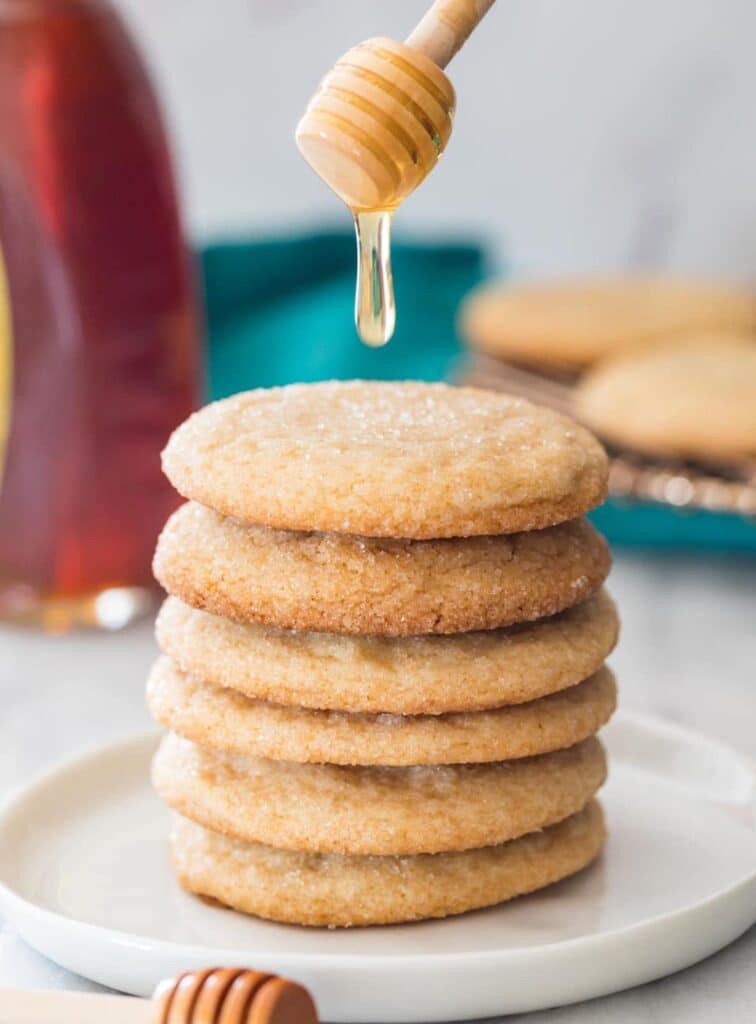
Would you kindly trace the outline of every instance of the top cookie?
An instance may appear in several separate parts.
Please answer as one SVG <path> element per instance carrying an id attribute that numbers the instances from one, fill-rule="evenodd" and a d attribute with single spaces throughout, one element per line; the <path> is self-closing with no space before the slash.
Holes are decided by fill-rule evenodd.
<path id="1" fill-rule="evenodd" d="M 462 309 L 461 329 L 470 345 L 493 355 L 561 367 L 582 367 L 612 354 L 677 339 L 683 341 L 690 334 L 724 335 L 756 331 L 756 296 L 746 289 L 712 282 L 630 277 L 614 279 L 576 279 L 510 287 L 499 284 L 486 285 L 473 293 Z"/>
<path id="2" fill-rule="evenodd" d="M 604 500 L 608 465 L 602 448 L 588 431 L 556 413 L 523 400 L 471 388 L 454 388 L 441 384 L 351 381 L 255 390 L 213 404 L 196 413 L 174 432 L 163 454 L 163 469 L 180 493 L 222 513 L 262 526 L 291 530 L 348 533 L 365 536 L 427 539 L 509 533 L 543 528 L 578 516 Z"/>

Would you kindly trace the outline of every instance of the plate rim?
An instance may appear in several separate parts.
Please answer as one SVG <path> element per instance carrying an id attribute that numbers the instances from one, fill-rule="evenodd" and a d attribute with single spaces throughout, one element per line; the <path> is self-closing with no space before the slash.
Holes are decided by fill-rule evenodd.
<path id="1" fill-rule="evenodd" d="M 485 967 L 500 961 L 514 963 L 518 960 L 584 952 L 624 938 L 635 940 L 645 931 L 659 926 L 679 924 L 685 917 L 708 911 L 718 902 L 738 899 L 752 887 L 756 888 L 756 862 L 752 870 L 723 888 L 692 904 L 598 934 L 578 936 L 518 949 L 496 949 L 407 953 L 363 953 L 265 952 L 266 961 L 273 965 L 277 962 L 301 965 L 305 968 L 318 969 L 338 961 L 340 970 L 357 971 L 371 967 L 377 962 L 400 971 L 435 963 L 452 964 L 474 959 L 477 965 Z M 0 872 L 0 909 L 9 921 L 18 928 L 18 917 L 24 916 L 54 927 L 67 927 L 101 942 L 127 947 L 142 946 L 147 942 L 156 954 L 166 957 L 181 953 L 193 958 L 210 961 L 217 957 L 220 948 L 140 935 L 67 916 L 30 900 L 14 889 Z M 154 728 L 112 740 L 60 761 L 38 773 L 25 783 L 16 786 L 0 800 L 0 841 L 9 819 L 23 803 L 59 781 L 61 776 L 85 769 L 88 763 L 104 757 L 122 755 L 157 742 L 163 733 Z M 633 710 L 619 709 L 612 720 L 663 736 L 674 736 L 693 744 L 704 744 L 742 766 L 752 776 L 756 787 L 756 764 L 750 757 L 720 740 L 683 725 Z M 238 946 L 230 946 L 224 951 L 230 956 L 244 953 Z M 756 923 L 756 909 L 751 924 Z M 320 929 L 310 929 L 315 935 Z"/>

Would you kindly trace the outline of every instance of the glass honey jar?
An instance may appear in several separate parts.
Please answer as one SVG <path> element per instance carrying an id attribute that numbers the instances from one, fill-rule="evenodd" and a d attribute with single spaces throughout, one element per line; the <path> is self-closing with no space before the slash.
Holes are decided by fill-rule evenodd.
<path id="1" fill-rule="evenodd" d="M 177 501 L 160 471 L 159 454 L 172 429 L 194 409 L 199 396 L 200 328 L 192 270 L 182 235 L 174 178 L 163 124 L 147 74 L 124 25 L 110 5 L 100 0 L 0 0 L 0 619 L 39 623 L 54 631 L 87 624 L 116 628 L 131 620 L 152 598 L 150 560 L 157 533 Z"/>

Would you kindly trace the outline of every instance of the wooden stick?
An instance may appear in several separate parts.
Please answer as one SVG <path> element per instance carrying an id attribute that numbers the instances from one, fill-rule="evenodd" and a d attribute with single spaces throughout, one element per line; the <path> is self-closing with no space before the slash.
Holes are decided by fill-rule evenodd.
<path id="1" fill-rule="evenodd" d="M 409 45 L 433 60 L 440 68 L 445 68 L 469 37 L 496 0 L 436 0 L 405 42 Z"/>
<path id="2" fill-rule="evenodd" d="M 64 1021 L 80 1024 L 151 1024 L 153 1010 L 151 1001 L 116 996 L 94 995 L 78 993 L 2 990 L 0 994 L 0 1021 L 4 1024 L 51 1024 Z"/>
<path id="3" fill-rule="evenodd" d="M 47 991 L 0 990 L 0 1024 L 57 1024 L 62 1021 L 80 1024 L 221 1024 L 243 1024 L 252 1019 L 258 1024 L 318 1024 L 317 1010 L 307 990 L 297 983 L 265 973 L 239 968 L 217 968 L 189 972 L 159 985 L 153 1000 L 119 996 Z"/>

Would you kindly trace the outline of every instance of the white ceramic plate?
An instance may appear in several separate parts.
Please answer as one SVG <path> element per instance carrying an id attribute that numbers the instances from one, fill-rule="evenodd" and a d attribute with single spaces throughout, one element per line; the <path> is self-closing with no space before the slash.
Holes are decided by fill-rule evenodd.
<path id="1" fill-rule="evenodd" d="M 126 992 L 148 995 L 160 979 L 188 968 L 213 964 L 250 965 L 292 976 L 311 986 L 325 1020 L 352 1024 L 462 1020 L 549 1007 L 590 998 L 654 979 L 696 962 L 734 940 L 756 920 L 756 822 L 755 777 L 751 765 L 735 752 L 688 731 L 623 713 L 604 732 L 612 757 L 611 780 L 603 793 L 611 837 L 602 860 L 575 878 L 497 908 L 433 923 L 333 932 L 275 925 L 210 906 L 181 892 L 171 876 L 165 847 L 170 818 L 149 790 L 148 763 L 156 737 L 142 737 L 81 757 L 26 788 L 0 809 L 0 907 L 28 943 L 67 969 Z"/>

